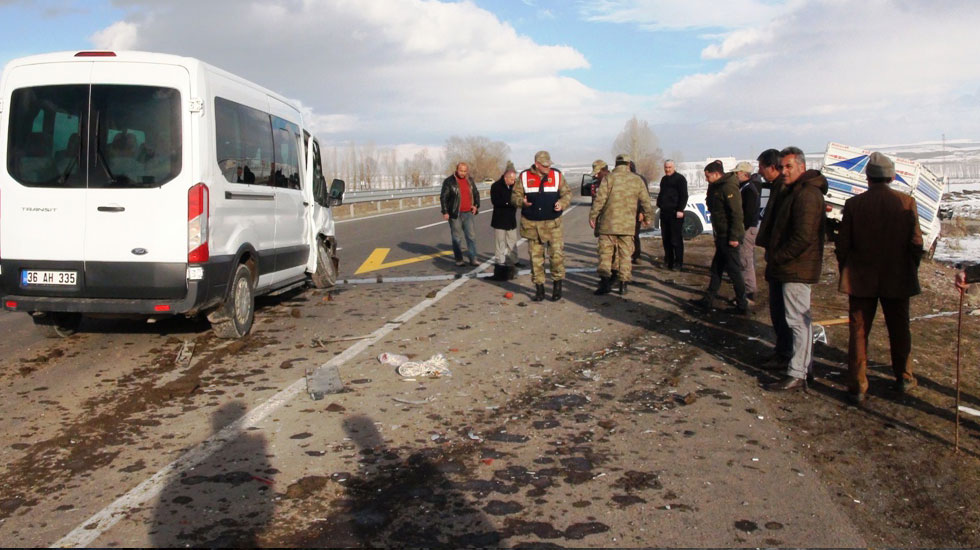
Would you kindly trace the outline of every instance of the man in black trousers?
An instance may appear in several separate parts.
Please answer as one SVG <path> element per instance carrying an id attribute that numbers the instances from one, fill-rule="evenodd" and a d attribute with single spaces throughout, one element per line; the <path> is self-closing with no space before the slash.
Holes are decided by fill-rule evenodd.
<path id="1" fill-rule="evenodd" d="M 664 260 L 667 269 L 671 270 L 676 269 L 680 271 L 683 265 L 684 247 L 682 232 L 684 216 L 688 195 L 686 177 L 676 172 L 674 161 L 667 159 L 664 164 L 665 175 L 661 179 L 659 193 L 655 204 L 660 210 L 660 226 L 665 255 Z"/>

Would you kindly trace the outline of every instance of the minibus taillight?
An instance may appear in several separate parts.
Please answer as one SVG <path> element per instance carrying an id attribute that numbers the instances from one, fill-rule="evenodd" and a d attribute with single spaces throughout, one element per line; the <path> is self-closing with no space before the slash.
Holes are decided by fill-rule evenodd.
<path id="1" fill-rule="evenodd" d="M 198 183 L 189 189 L 188 194 L 188 263 L 202 263 L 208 261 L 209 257 L 208 236 L 209 203 L 209 194 L 207 186 L 203 183 Z"/>
<path id="2" fill-rule="evenodd" d="M 75 54 L 74 57 L 116 57 L 115 52 L 109 51 L 80 51 Z"/>

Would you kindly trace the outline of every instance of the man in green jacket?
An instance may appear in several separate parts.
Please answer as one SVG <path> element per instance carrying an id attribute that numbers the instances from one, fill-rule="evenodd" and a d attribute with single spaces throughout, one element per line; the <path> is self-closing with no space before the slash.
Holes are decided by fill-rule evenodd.
<path id="1" fill-rule="evenodd" d="M 592 205 L 589 218 L 591 227 L 597 230 L 600 284 L 594 294 L 601 295 L 609 293 L 611 289 L 613 271 L 618 272 L 619 294 L 625 294 L 628 282 L 631 281 L 631 259 L 634 249 L 633 237 L 637 221 L 637 210 L 642 210 L 645 228 L 649 226 L 652 219 L 653 211 L 650 195 L 642 178 L 630 170 L 630 157 L 624 153 L 616 157 L 614 170 L 607 174 L 599 187 Z"/>
<path id="2" fill-rule="evenodd" d="M 740 315 L 749 315 L 749 311 L 739 257 L 738 248 L 744 236 L 743 213 L 738 178 L 734 172 L 724 173 L 722 161 L 716 160 L 707 165 L 704 170 L 705 176 L 709 184 L 707 191 L 706 202 L 710 213 L 715 246 L 715 252 L 710 269 L 711 277 L 706 295 L 693 303 L 703 309 L 711 309 L 716 295 L 721 285 L 723 273 L 727 272 L 732 282 L 735 293 L 736 306 L 727 311 Z"/>

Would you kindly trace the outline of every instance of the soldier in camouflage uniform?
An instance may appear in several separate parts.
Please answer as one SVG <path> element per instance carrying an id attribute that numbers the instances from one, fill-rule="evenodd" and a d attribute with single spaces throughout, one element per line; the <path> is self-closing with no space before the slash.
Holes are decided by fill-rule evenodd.
<path id="1" fill-rule="evenodd" d="M 548 151 L 539 151 L 534 158 L 534 165 L 521 173 L 513 189 L 511 201 L 514 206 L 522 208 L 520 227 L 521 237 L 527 238 L 532 270 L 532 281 L 536 287 L 532 301 L 542 301 L 545 296 L 545 282 L 544 259 L 546 248 L 550 248 L 550 256 L 553 287 L 552 302 L 561 299 L 563 281 L 565 274 L 564 265 L 562 223 L 561 214 L 571 203 L 571 192 L 562 173 L 553 167 Z"/>
<path id="2" fill-rule="evenodd" d="M 598 244 L 600 284 L 594 294 L 599 295 L 610 293 L 613 270 L 618 273 L 620 295 L 626 293 L 627 284 L 631 279 L 631 258 L 634 248 L 634 233 L 638 217 L 637 210 L 642 210 L 645 228 L 649 226 L 653 216 L 653 210 L 649 193 L 646 185 L 641 178 L 630 170 L 630 159 L 628 155 L 622 154 L 617 156 L 614 170 L 607 175 L 600 185 L 590 212 L 590 225 L 598 232 Z"/>

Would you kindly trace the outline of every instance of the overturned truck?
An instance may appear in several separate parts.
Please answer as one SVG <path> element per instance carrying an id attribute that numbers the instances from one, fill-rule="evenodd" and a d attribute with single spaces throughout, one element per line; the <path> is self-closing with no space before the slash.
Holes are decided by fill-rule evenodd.
<path id="1" fill-rule="evenodd" d="M 832 142 L 828 145 L 823 161 L 822 172 L 829 184 L 829 189 L 825 198 L 828 209 L 827 218 L 828 232 L 832 237 L 836 236 L 837 230 L 843 214 L 843 207 L 846 200 L 867 190 L 868 186 L 865 171 L 871 151 Z M 894 189 L 913 196 L 917 204 L 920 226 L 923 236 L 923 245 L 930 255 L 934 252 L 940 232 L 939 208 L 943 192 L 943 181 L 920 162 L 893 156 L 885 153 L 895 164 L 896 174 L 895 181 L 890 185 Z"/>

